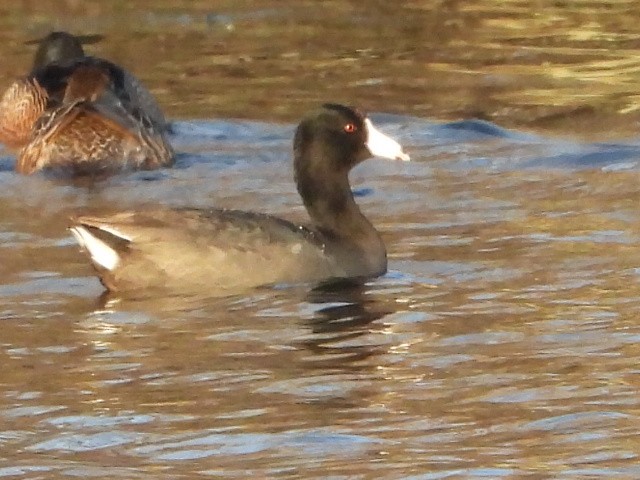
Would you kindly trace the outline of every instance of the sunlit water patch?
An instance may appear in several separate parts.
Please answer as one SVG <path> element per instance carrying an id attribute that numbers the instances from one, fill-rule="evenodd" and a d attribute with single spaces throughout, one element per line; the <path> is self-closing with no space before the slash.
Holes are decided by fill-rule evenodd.
<path id="1" fill-rule="evenodd" d="M 276 286 L 226 298 L 202 296 L 125 299 L 106 295 L 66 230 L 69 216 L 85 211 L 119 210 L 147 205 L 226 207 L 264 211 L 302 221 L 306 218 L 292 181 L 290 144 L 294 125 L 243 121 L 175 122 L 173 140 L 180 152 L 177 168 L 118 176 L 92 186 L 74 185 L 41 177 L 21 177 L 6 169 L 0 172 L 0 315 L 2 325 L 0 391 L 0 441 L 4 457 L 0 478 L 78 477 L 147 478 L 186 476 L 262 477 L 507 478 L 532 472 L 556 478 L 591 476 L 637 477 L 637 390 L 639 287 L 637 145 L 588 143 L 510 131 L 486 122 L 472 121 L 444 124 L 403 116 L 374 115 L 383 128 L 405 144 L 414 161 L 405 163 L 371 160 L 354 170 L 351 177 L 358 203 L 383 234 L 389 253 L 389 273 L 360 286 L 315 290 L 308 286 Z"/>

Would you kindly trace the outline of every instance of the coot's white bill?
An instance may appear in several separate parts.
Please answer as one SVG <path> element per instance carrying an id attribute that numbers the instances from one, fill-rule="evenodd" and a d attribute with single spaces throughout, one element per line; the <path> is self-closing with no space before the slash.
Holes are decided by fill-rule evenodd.
<path id="1" fill-rule="evenodd" d="M 410 161 L 410 158 L 408 154 L 404 153 L 400 144 L 374 127 L 371 121 L 367 117 L 364 121 L 367 132 L 367 138 L 366 145 L 373 156 L 374 156 L 396 160 Z"/>

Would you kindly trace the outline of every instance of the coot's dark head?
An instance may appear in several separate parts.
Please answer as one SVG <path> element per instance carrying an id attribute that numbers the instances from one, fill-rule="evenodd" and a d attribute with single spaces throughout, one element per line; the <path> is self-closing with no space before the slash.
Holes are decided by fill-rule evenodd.
<path id="1" fill-rule="evenodd" d="M 325 104 L 322 108 L 306 116 L 299 125 L 294 138 L 294 147 L 296 170 L 321 163 L 331 171 L 336 172 L 347 172 L 353 167 L 362 161 L 372 156 L 377 156 L 392 159 L 409 160 L 409 156 L 403 152 L 402 147 L 394 140 L 377 130 L 366 116 L 356 109 L 336 104 Z"/>
<path id="2" fill-rule="evenodd" d="M 66 32 L 57 31 L 59 32 L 52 32 L 42 38 L 24 42 L 28 45 L 39 45 L 35 55 L 32 70 L 38 69 L 53 63 L 58 63 L 85 57 L 85 54 L 82 45 L 87 44 L 95 43 L 104 38 L 100 35 L 91 35 L 75 36 Z"/>

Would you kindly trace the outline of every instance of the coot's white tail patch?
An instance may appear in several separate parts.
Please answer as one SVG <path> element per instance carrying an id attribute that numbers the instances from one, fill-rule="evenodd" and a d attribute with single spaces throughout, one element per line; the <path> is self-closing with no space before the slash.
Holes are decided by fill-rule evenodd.
<path id="1" fill-rule="evenodd" d="M 120 257 L 116 251 L 106 243 L 95 236 L 86 228 L 82 226 L 75 226 L 70 228 L 70 230 L 82 248 L 86 249 L 89 253 L 93 262 L 98 265 L 110 271 L 114 270 L 120 262 Z"/>

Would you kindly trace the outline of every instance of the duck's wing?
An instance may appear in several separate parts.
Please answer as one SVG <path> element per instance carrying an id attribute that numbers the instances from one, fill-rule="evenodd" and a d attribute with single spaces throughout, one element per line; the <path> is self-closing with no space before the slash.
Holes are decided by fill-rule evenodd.
<path id="1" fill-rule="evenodd" d="M 21 148 L 29 141 L 35 124 L 47 108 L 49 100 L 47 91 L 33 78 L 25 77 L 16 80 L 9 86 L 0 99 L 0 141 L 10 148 Z"/>
<path id="2" fill-rule="evenodd" d="M 91 68 L 104 73 L 109 79 L 109 93 L 120 102 L 121 106 L 133 117 L 150 124 L 153 129 L 162 133 L 166 132 L 168 128 L 167 122 L 158 103 L 151 93 L 136 76 L 122 67 L 104 59 L 88 56 L 76 61 L 72 67 L 75 71 L 71 76 L 72 79 L 81 68 Z"/>
<path id="3" fill-rule="evenodd" d="M 167 129 L 167 122 L 156 100 L 146 87 L 131 73 L 125 69 L 107 60 L 96 57 L 87 56 L 60 63 L 50 64 L 36 71 L 31 75 L 60 103 L 64 103 L 77 100 L 95 101 L 103 95 L 109 94 L 112 100 L 117 98 L 121 107 L 125 109 L 129 115 L 140 120 L 145 120 L 152 125 L 154 129 L 164 133 Z"/>
<path id="4" fill-rule="evenodd" d="M 123 69 L 123 87 L 129 97 L 132 107 L 138 109 L 142 115 L 148 118 L 151 122 L 156 130 L 160 132 L 166 132 L 170 131 L 169 125 L 160 107 L 155 98 L 147 88 L 131 73 Z"/>
<path id="5" fill-rule="evenodd" d="M 97 175 L 111 173 L 129 168 L 154 168 L 172 163 L 174 156 L 173 150 L 162 134 L 156 132 L 129 114 L 121 105 L 117 98 L 107 92 L 94 102 L 89 102 L 82 100 L 65 103 L 59 107 L 48 110 L 39 118 L 35 125 L 29 143 L 21 150 L 15 169 L 21 173 L 29 174 L 42 169 L 54 170 L 73 175 Z"/>
<path id="6" fill-rule="evenodd" d="M 62 105 L 62 100 L 70 74 L 75 68 L 54 65 L 37 70 L 26 76 L 16 79 L 3 94 L 0 100 L 0 141 L 9 147 L 17 149 L 25 146 L 31 141 L 38 124 L 42 122 L 42 116 L 48 111 Z"/>

